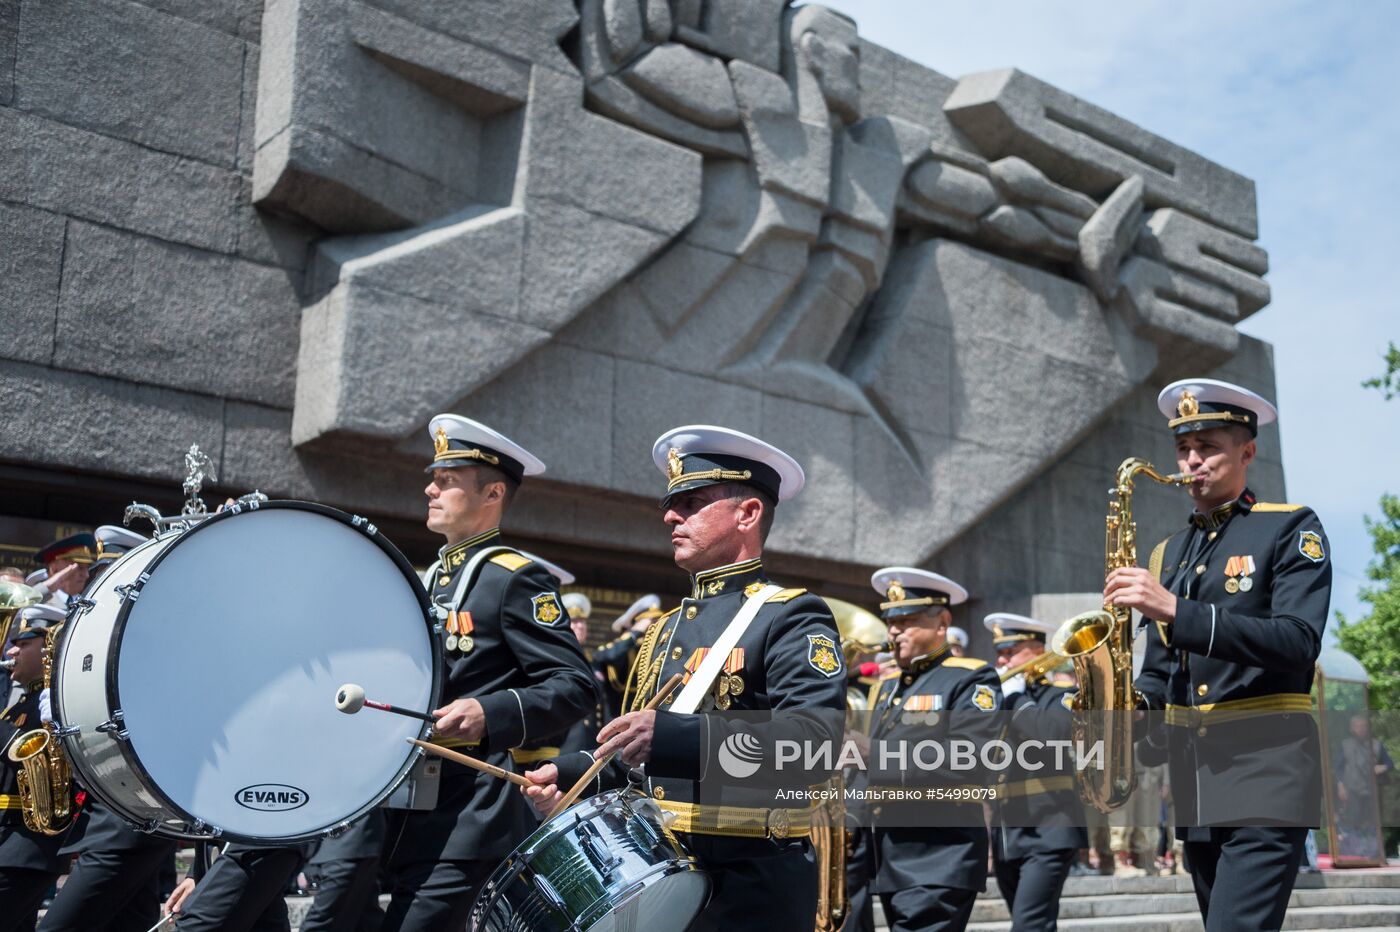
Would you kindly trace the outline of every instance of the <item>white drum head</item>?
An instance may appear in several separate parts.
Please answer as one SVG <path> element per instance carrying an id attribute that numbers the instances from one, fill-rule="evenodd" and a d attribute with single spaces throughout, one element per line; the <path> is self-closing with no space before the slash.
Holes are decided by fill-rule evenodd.
<path id="1" fill-rule="evenodd" d="M 406 769 L 413 751 L 405 739 L 420 736 L 424 722 L 369 709 L 350 716 L 335 709 L 336 688 L 350 681 L 362 685 L 370 698 L 426 712 L 434 695 L 433 639 L 418 588 L 398 562 L 368 536 L 313 506 L 282 504 L 208 521 L 176 541 L 155 564 L 117 632 L 115 688 L 137 767 L 176 808 L 239 839 L 271 841 L 313 837 L 367 810 L 383 798 Z"/>

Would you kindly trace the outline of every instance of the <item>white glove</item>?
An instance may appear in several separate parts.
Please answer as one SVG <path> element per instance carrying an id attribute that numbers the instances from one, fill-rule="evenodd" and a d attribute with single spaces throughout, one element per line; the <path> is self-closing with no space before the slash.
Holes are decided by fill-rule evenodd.
<path id="1" fill-rule="evenodd" d="M 51 706 L 50 695 L 50 689 L 46 688 L 41 691 L 38 699 L 40 719 L 42 723 L 47 724 L 53 721 Z"/>
<path id="2" fill-rule="evenodd" d="M 1018 674 L 1008 679 L 1001 684 L 1001 689 L 1004 696 L 1009 696 L 1024 692 L 1026 688 L 1025 674 Z"/>

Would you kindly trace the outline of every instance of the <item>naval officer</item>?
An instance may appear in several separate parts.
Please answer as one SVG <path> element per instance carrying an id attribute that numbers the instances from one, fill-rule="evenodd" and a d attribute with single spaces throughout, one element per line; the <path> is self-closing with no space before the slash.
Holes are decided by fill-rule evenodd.
<path id="1" fill-rule="evenodd" d="M 891 932 L 965 929 L 978 892 L 986 887 L 989 838 L 982 817 L 982 803 L 990 797 L 976 794 L 987 783 L 981 771 L 921 770 L 875 752 L 867 757 L 867 779 L 871 790 L 911 790 L 939 794 L 912 807 L 879 803 L 872 811 L 874 822 L 870 845 L 872 891 L 880 897 Z M 918 568 L 884 567 L 872 575 L 872 586 L 884 599 L 879 608 L 889 628 L 890 647 L 900 672 L 881 681 L 872 711 L 871 745 L 910 747 L 921 741 L 969 740 L 978 745 L 997 738 L 999 724 L 994 714 L 1001 704 L 1000 678 L 986 661 L 952 655 L 947 639 L 952 607 L 968 599 L 965 587 L 939 574 Z"/>
<path id="2" fill-rule="evenodd" d="M 427 468 L 427 526 L 446 540 L 424 581 L 444 617 L 445 676 L 433 741 L 511 770 L 511 751 L 534 738 L 562 732 L 591 711 L 596 701 L 592 674 L 571 628 L 554 576 L 544 566 L 503 543 L 500 526 L 524 478 L 544 473 L 545 464 L 519 444 L 484 424 L 451 413 L 434 417 L 428 427 L 435 457 Z M 383 926 L 386 932 L 460 929 L 482 881 L 536 825 L 529 807 L 507 782 L 444 760 L 437 806 L 431 811 L 391 812 L 388 829 L 388 863 L 396 881 Z"/>
<path id="3" fill-rule="evenodd" d="M 1252 390 L 1214 379 L 1196 378 L 1171 383 L 1157 399 L 1175 440 L 1178 469 L 1193 476 L 1187 490 L 1194 506 L 1186 526 L 1153 549 L 1148 568 L 1119 568 L 1107 576 L 1104 600 L 1137 610 L 1147 619 L 1145 663 L 1136 684 L 1151 709 L 1165 709 L 1166 728 L 1151 731 L 1153 744 L 1169 734 L 1171 782 L 1182 841 L 1207 932 L 1280 929 L 1310 826 L 1317 826 L 1320 780 L 1314 766 L 1318 752 L 1309 694 L 1328 612 L 1332 572 L 1325 532 L 1315 512 L 1303 505 L 1260 502 L 1248 486 L 1247 473 L 1255 458 L 1258 428 L 1276 419 L 1276 407 Z"/>
<path id="4" fill-rule="evenodd" d="M 15 620 L 18 630 L 12 635 L 7 657 L 15 662 L 11 674 L 24 692 L 0 714 L 0 932 L 32 931 L 40 901 L 64 869 L 67 860 L 58 854 L 64 839 L 63 834 L 51 836 L 32 831 L 24 824 L 17 781 L 19 768 L 7 755 L 17 737 L 42 727 L 40 698 L 43 687 L 42 653 L 48 628 L 63 622 L 64 612 L 54 605 L 40 604 L 21 609 Z"/>
<path id="5" fill-rule="evenodd" d="M 706 802 L 718 777 L 701 781 L 709 750 L 741 731 L 754 735 L 769 756 L 777 740 L 836 742 L 843 722 L 845 671 L 835 622 L 825 602 L 805 590 L 770 585 L 761 555 L 778 505 L 800 492 L 805 476 L 794 458 L 762 440 L 726 428 L 700 425 L 669 430 L 654 443 L 653 461 L 667 481 L 661 504 L 676 564 L 691 575 L 691 594 L 678 607 L 651 624 L 638 650 L 632 710 L 609 723 L 599 735 L 598 758 L 617 750 L 621 763 L 604 770 L 591 790 L 625 782 L 627 765 L 646 767 L 644 790 L 676 820 L 672 823 L 709 874 L 714 886 L 710 901 L 692 929 L 760 928 L 771 932 L 811 932 L 818 898 L 818 876 L 809 841 L 812 807 L 768 804 L 718 805 Z M 576 753 L 528 774 L 539 785 L 526 791 L 539 811 L 547 813 L 594 759 L 592 755 Z M 716 665 L 712 678 L 701 674 L 705 659 L 734 621 L 750 621 Z M 690 674 L 690 681 L 656 712 L 641 708 L 674 674 Z M 763 723 L 726 717 L 729 712 L 782 712 Z M 683 706 L 699 699 L 693 713 Z"/>
<path id="6" fill-rule="evenodd" d="M 998 887 L 1007 905 L 1015 932 L 1055 932 L 1062 889 L 1079 849 L 1089 845 L 1082 808 L 1077 801 L 1073 773 L 1053 771 L 1045 761 L 1035 761 L 1034 773 L 1022 767 L 1019 759 L 1015 759 L 998 779 L 992 838 L 994 870 Z M 1071 735 L 1072 704 L 1078 688 L 1055 684 L 1048 668 L 1006 674 L 1046 654 L 1046 637 L 1054 631 L 1053 626 L 1034 618 L 1012 613 L 994 613 L 984 617 L 984 624 L 992 634 L 1002 685 L 1006 740 L 1014 748 L 1028 741 L 1067 740 Z"/>

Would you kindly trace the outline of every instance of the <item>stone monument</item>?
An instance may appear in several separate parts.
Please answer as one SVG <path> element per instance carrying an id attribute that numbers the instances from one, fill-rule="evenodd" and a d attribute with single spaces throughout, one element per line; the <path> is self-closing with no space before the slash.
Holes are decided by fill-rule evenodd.
<path id="1" fill-rule="evenodd" d="M 1270 349 L 1234 328 L 1269 301 L 1252 181 L 1027 74 L 1012 69 L 951 78 L 861 39 L 855 22 L 824 7 L 773 0 L 45 0 L 0 2 L 0 76 L 1 399 L 10 417 L 0 447 L 16 488 L 50 496 L 68 486 L 96 511 L 143 483 L 169 484 L 191 441 L 208 450 L 225 489 L 313 499 L 386 520 L 416 557 L 431 546 L 419 523 L 426 420 L 440 409 L 483 417 L 537 451 L 551 468 L 518 502 L 515 531 L 595 586 L 683 589 L 667 561 L 648 446 L 669 425 L 707 421 L 757 433 L 789 449 L 808 468 L 808 491 L 783 509 L 772 542 L 774 573 L 831 594 L 866 599 L 863 577 L 878 564 L 924 564 L 966 582 L 979 610 L 1028 610 L 1035 594 L 1092 589 L 1099 583 L 1104 493 L 1117 462 L 1130 454 L 1171 462 L 1171 445 L 1151 402 L 1161 383 L 1211 370 L 1273 396 Z M 1185 502 L 1164 492 L 1139 504 L 1145 539 L 1179 525 Z M 1276 431 L 1262 433 L 1258 493 L 1283 494 Z"/>

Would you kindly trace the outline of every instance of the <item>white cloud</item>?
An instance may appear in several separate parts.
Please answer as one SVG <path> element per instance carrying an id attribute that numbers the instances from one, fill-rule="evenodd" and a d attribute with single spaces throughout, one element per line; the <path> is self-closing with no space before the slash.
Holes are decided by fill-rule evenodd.
<path id="1" fill-rule="evenodd" d="M 1400 112 L 1393 97 L 1400 86 L 1400 58 L 1390 49 L 1400 23 L 1400 4 L 1336 4 L 1279 0 L 1031 2 L 1027 0 L 837 0 L 826 4 L 855 18 L 864 37 L 950 76 L 1015 66 L 1256 180 L 1262 245 L 1270 251 L 1273 302 L 1240 329 L 1273 343 L 1289 498 L 1314 506 L 1328 527 L 1337 574 L 1333 604 L 1355 618 L 1360 613 L 1355 594 L 1372 551 L 1361 521 L 1384 491 L 1400 492 L 1400 400 L 1388 403 L 1358 383 L 1381 370 L 1380 355 L 1388 339 L 1400 340 L 1400 171 Z"/>

